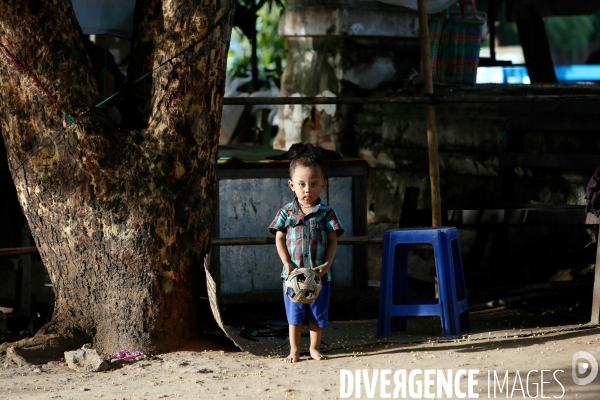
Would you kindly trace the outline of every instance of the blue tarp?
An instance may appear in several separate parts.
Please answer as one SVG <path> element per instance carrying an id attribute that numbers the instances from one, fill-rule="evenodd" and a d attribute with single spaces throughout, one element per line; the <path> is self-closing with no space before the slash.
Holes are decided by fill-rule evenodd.
<path id="1" fill-rule="evenodd" d="M 136 0 L 71 0 L 76 16 L 84 34 L 107 34 L 126 39 L 131 39 L 133 27 L 133 18 Z"/>

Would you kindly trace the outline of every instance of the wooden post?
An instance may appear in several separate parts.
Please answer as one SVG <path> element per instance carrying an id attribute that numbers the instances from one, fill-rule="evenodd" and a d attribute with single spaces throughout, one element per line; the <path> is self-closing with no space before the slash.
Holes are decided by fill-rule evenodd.
<path id="1" fill-rule="evenodd" d="M 441 204 L 439 180 L 439 170 L 435 113 L 434 107 L 426 104 L 425 108 L 426 114 L 427 136 L 429 156 L 429 170 L 431 193 L 432 227 L 442 226 L 441 209 Z M 419 26 L 419 31 L 421 50 L 422 72 L 426 94 L 433 94 L 433 83 L 432 79 L 430 49 L 428 24 L 425 0 L 418 0 Z"/>
<path id="2" fill-rule="evenodd" d="M 524 55 L 528 73 L 531 83 L 552 83 L 557 84 L 558 82 L 555 72 L 544 21 L 542 15 L 533 15 L 525 19 L 517 18 L 516 22 L 520 41 Z"/>

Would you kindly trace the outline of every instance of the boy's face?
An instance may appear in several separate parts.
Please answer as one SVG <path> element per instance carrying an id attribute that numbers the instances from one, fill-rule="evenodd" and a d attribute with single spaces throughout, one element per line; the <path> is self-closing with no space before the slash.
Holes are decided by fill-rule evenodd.
<path id="1" fill-rule="evenodd" d="M 289 187 L 293 190 L 297 197 L 300 204 L 303 205 L 314 206 L 321 193 L 325 188 L 327 184 L 323 173 L 319 167 L 298 165 L 294 170 L 290 180 L 288 181 Z"/>

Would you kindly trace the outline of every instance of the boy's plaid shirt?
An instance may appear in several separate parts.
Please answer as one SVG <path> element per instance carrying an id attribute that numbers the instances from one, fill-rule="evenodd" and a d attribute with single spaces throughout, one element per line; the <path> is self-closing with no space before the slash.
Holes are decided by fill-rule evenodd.
<path id="1" fill-rule="evenodd" d="M 270 233 L 275 235 L 278 230 L 286 234 L 286 245 L 292 261 L 296 267 L 306 267 L 311 268 L 316 267 L 324 263 L 327 249 L 327 236 L 329 232 L 336 231 L 339 236 L 343 234 L 344 230 L 336 214 L 332 208 L 324 204 L 318 198 L 316 207 L 307 214 L 303 214 L 296 197 L 292 202 L 281 208 L 268 228 Z M 331 270 L 328 270 L 322 280 L 331 281 Z M 288 276 L 285 266 L 280 277 L 285 280 Z"/>

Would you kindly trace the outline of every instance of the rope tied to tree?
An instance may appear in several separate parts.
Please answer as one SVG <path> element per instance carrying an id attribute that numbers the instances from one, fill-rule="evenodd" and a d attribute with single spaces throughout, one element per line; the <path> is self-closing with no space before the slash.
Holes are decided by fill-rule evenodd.
<path id="1" fill-rule="evenodd" d="M 174 65 L 172 61 L 188 51 L 206 39 L 229 15 L 234 10 L 235 2 L 231 2 L 229 7 L 217 21 L 207 29 L 206 33 L 170 58 L 163 62 L 155 68 L 150 71 L 123 88 L 119 91 L 108 97 L 94 106 L 96 108 L 101 108 L 110 100 L 119 94 L 127 90 L 134 85 L 146 78 L 153 72 L 170 63 L 171 68 L 169 72 L 170 79 L 176 74 Z M 0 43 L 0 49 L 6 58 L 20 70 L 28 75 L 51 101 L 62 116 L 62 122 L 63 128 L 74 123 L 72 117 L 61 107 L 35 76 L 16 55 L 16 52 L 4 34 L 0 32 L 2 38 L 5 43 Z M 86 107 L 86 112 L 90 111 L 90 108 Z"/>
<path id="2" fill-rule="evenodd" d="M 64 129 L 66 129 L 67 125 L 73 125 L 73 118 L 62 108 L 37 78 L 24 64 L 17 55 L 16 51 L 12 46 L 2 31 L 0 34 L 4 43 L 0 43 L 0 50 L 8 60 L 20 70 L 28 75 L 40 89 L 50 100 L 62 116 L 62 124 Z"/>
<path id="3" fill-rule="evenodd" d="M 216 22 L 207 29 L 206 33 L 170 58 L 166 60 L 150 71 L 138 78 L 137 79 L 109 97 L 100 102 L 93 107 L 100 108 L 106 104 L 110 100 L 121 93 L 127 90 L 147 77 L 157 70 L 170 63 L 171 68 L 169 72 L 169 77 L 171 78 L 176 74 L 174 65 L 172 61 L 185 53 L 206 39 L 225 19 L 233 10 L 235 6 L 235 2 L 231 2 L 230 6 Z"/>

